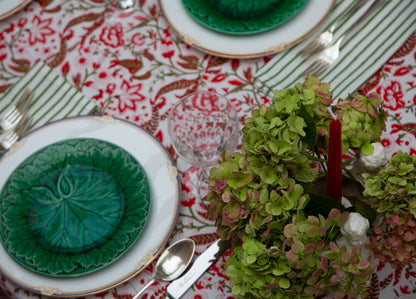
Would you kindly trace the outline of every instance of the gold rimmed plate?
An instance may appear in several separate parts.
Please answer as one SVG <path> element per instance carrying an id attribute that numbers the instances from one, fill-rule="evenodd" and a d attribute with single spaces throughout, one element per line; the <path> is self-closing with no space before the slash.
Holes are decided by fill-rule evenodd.
<path id="1" fill-rule="evenodd" d="M 220 57 L 242 59 L 260 57 L 274 54 L 280 52 L 293 46 L 305 39 L 318 29 L 327 18 L 331 12 L 335 4 L 336 0 L 309 0 L 301 10 L 286 22 L 272 29 L 259 33 L 247 35 L 231 35 L 215 31 L 203 25 L 192 17 L 188 12 L 182 3 L 182 0 L 159 0 L 161 9 L 170 27 L 179 38 L 191 46 L 203 52 Z"/>
<path id="2" fill-rule="evenodd" d="M 22 9 L 31 2 L 33 1 L 31 0 L 18 0 L 14 1 L 8 0 L 0 0 L 0 20 L 4 19 L 8 17 Z"/>
<path id="3" fill-rule="evenodd" d="M 16 262 L 31 271 L 53 277 L 71 277 L 85 275 L 105 267 L 114 262 L 130 249 L 139 237 L 143 230 L 149 217 L 151 202 L 150 186 L 145 171 L 135 158 L 122 148 L 111 143 L 93 138 L 73 138 L 50 144 L 39 150 L 20 163 L 3 186 L 0 196 L 0 237 L 3 247 Z"/>
<path id="4" fill-rule="evenodd" d="M 266 31 L 285 23 L 293 17 L 304 7 L 308 0 L 256 0 L 257 4 L 250 0 L 182 0 L 183 5 L 191 16 L 201 24 L 211 29 L 222 33 L 236 35 L 245 35 L 258 33 Z"/>
<path id="5" fill-rule="evenodd" d="M 147 221 L 137 241 L 113 263 L 84 275 L 69 277 L 53 277 L 32 271 L 21 265 L 10 256 L 4 246 L 0 245 L 0 273 L 15 284 L 32 292 L 47 296 L 70 297 L 78 297 L 98 293 L 114 287 L 124 282 L 140 272 L 158 256 L 170 237 L 176 223 L 180 207 L 180 186 L 176 168 L 169 154 L 159 141 L 142 128 L 130 122 L 107 116 L 81 116 L 65 119 L 50 123 L 31 132 L 23 138 L 0 158 L 0 188 L 2 189 L 11 175 L 21 163 L 43 148 L 65 141 L 75 139 L 95 139 L 106 142 L 129 153 L 141 166 L 148 179 L 151 196 L 150 212 Z M 41 204 L 35 213 L 42 212 L 45 207 Z M 68 184 L 63 184 L 63 191 Z"/>

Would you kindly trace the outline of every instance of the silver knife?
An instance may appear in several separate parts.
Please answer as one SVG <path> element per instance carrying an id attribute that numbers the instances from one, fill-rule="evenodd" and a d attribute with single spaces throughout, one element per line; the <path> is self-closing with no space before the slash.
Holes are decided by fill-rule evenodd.
<path id="1" fill-rule="evenodd" d="M 215 261 L 225 250 L 219 245 L 220 239 L 211 244 L 201 255 L 199 255 L 196 259 L 189 270 L 185 274 L 179 278 L 173 281 L 167 288 L 167 293 L 169 298 L 178 299 L 199 279 L 202 275 Z"/>

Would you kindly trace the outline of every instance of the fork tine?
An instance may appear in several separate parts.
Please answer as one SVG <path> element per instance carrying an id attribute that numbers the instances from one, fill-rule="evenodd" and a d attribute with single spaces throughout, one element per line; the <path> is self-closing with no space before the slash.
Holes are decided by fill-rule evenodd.
<path id="1" fill-rule="evenodd" d="M 0 154 L 7 150 L 22 137 L 29 131 L 32 121 L 30 117 L 25 116 L 21 119 L 17 125 L 16 129 L 15 129 L 10 132 L 1 140 L 0 145 Z"/>
<path id="2" fill-rule="evenodd" d="M 11 131 L 1 140 L 0 145 L 0 153 L 2 154 L 12 146 L 18 139 L 18 138 L 15 132 L 13 131 Z"/>
<path id="3" fill-rule="evenodd" d="M 13 131 L 11 132 L 6 136 L 5 141 L 9 144 L 9 148 L 12 144 L 16 143 L 16 142 L 19 138 L 19 137 L 16 133 L 16 132 Z"/>
<path id="4" fill-rule="evenodd" d="M 19 112 L 17 111 L 16 106 L 13 106 L 4 116 L 4 118 L 8 118 L 7 119 L 11 118 Z"/>
<path id="5" fill-rule="evenodd" d="M 0 123 L 0 132 L 8 130 L 14 127 L 21 118 L 22 117 L 22 113 L 21 113 L 17 110 L 15 106 L 14 106 L 1 118 Z"/>
<path id="6" fill-rule="evenodd" d="M 305 58 L 309 58 L 310 57 L 314 54 L 321 51 L 325 48 L 325 45 L 316 41 L 315 42 L 299 51 L 298 54 L 299 55 Z"/>
<path id="7" fill-rule="evenodd" d="M 315 76 L 319 77 L 320 76 L 324 73 L 326 69 L 325 65 L 321 65 L 314 73 L 314 77 Z"/>
<path id="8" fill-rule="evenodd" d="M 19 138 L 26 134 L 31 126 L 32 120 L 30 117 L 24 116 L 17 125 L 15 132 L 19 137 Z"/>
<path id="9" fill-rule="evenodd" d="M 317 67 L 319 67 L 319 65 L 318 61 L 315 61 L 305 69 L 299 76 L 301 77 L 305 76 L 309 74 L 311 74 L 316 71 Z"/>
<path id="10" fill-rule="evenodd" d="M 325 63 L 322 63 L 321 67 L 318 69 L 314 75 L 319 77 L 320 76 L 326 72 L 328 68 L 329 65 Z"/>
<path id="11" fill-rule="evenodd" d="M 17 123 L 21 120 L 26 113 L 34 96 L 33 91 L 26 89 L 17 101 L 11 108 L 0 120 L 0 131 L 6 131 L 11 129 L 15 127 Z"/>

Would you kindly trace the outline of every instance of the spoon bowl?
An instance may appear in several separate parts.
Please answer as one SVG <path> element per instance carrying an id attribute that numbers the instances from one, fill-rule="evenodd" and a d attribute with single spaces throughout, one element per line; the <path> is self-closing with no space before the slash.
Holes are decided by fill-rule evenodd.
<path id="1" fill-rule="evenodd" d="M 122 10 L 128 10 L 134 7 L 135 5 L 135 1 L 133 0 L 118 0 L 117 3 L 117 7 Z"/>
<path id="2" fill-rule="evenodd" d="M 150 280 L 142 289 L 140 292 L 135 295 L 132 299 L 136 299 L 151 285 L 157 280 L 171 281 L 177 278 L 185 271 L 192 259 L 194 255 L 195 249 L 195 245 L 194 241 L 188 238 L 186 238 L 176 242 L 171 245 L 166 249 L 164 251 L 159 258 L 155 266 L 156 270 L 155 277 Z"/>

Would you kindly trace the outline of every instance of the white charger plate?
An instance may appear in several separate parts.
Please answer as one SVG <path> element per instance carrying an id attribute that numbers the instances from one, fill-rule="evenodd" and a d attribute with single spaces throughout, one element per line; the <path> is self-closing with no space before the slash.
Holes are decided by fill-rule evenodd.
<path id="1" fill-rule="evenodd" d="M 159 255 L 169 238 L 176 223 L 180 208 L 180 186 L 176 168 L 167 151 L 154 137 L 142 128 L 127 121 L 106 116 L 80 116 L 52 122 L 31 132 L 12 147 L 0 160 L 0 190 L 10 175 L 21 162 L 38 150 L 50 144 L 60 141 L 73 138 L 95 138 L 110 142 L 126 150 L 143 166 L 151 186 L 151 210 L 147 224 L 138 240 L 127 253 L 114 263 L 96 272 L 79 277 L 63 278 L 49 277 L 29 271 L 15 262 L 0 244 L 0 272 L 15 284 L 33 292 L 48 296 L 67 297 L 83 296 L 98 293 L 114 287 L 124 282 L 140 272 Z"/>
<path id="2" fill-rule="evenodd" d="M 23 8 L 33 0 L 0 0 L 0 20 L 1 20 L 15 13 Z"/>
<path id="3" fill-rule="evenodd" d="M 331 12 L 335 4 L 336 0 L 309 0 L 300 12 L 295 15 L 292 19 L 281 25 L 273 29 L 258 34 L 239 36 L 220 33 L 209 29 L 196 21 L 186 10 L 180 0 L 159 0 L 160 7 L 171 28 L 179 38 L 196 49 L 209 54 L 229 58 L 252 58 L 270 55 L 287 49 L 295 45 L 305 39 L 318 29 Z"/>

